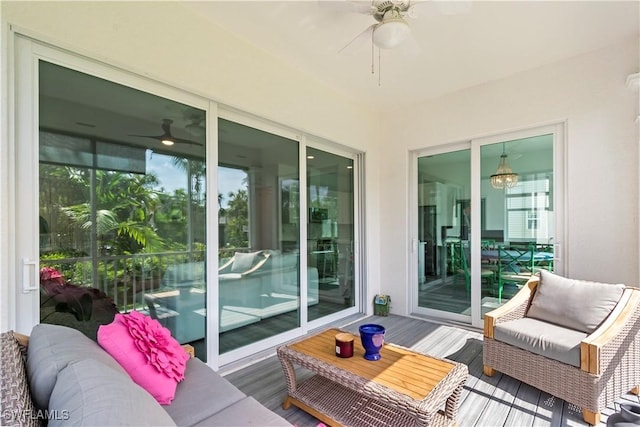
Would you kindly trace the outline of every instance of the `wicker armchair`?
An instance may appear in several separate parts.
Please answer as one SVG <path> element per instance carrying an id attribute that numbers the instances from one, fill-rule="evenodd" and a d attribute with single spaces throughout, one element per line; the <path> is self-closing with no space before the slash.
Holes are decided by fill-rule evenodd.
<path id="1" fill-rule="evenodd" d="M 509 325 L 505 323 L 528 317 L 540 281 L 540 277 L 532 276 L 525 286 L 507 303 L 485 315 L 483 352 L 484 374 L 491 376 L 498 371 L 564 400 L 581 408 L 584 420 L 588 423 L 594 425 L 599 423 L 601 410 L 629 391 L 638 394 L 640 379 L 640 289 L 623 287 L 619 300 L 613 302 L 613 307 L 603 320 L 573 346 L 574 356 L 580 360 L 573 364 L 557 360 L 557 354 L 564 355 L 558 350 L 552 359 L 545 354 L 539 354 L 496 339 L 496 327 L 502 324 L 498 332 L 502 337 L 502 329 Z M 573 334 L 577 332 L 570 329 L 566 333 Z M 546 326 L 542 322 L 537 328 Z M 549 324 L 550 328 L 559 326 Z M 582 289 L 577 285 L 576 290 Z"/>

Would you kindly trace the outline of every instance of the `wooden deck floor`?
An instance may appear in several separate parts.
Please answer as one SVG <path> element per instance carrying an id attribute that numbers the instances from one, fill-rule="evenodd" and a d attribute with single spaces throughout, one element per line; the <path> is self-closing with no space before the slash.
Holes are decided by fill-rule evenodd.
<path id="1" fill-rule="evenodd" d="M 469 377 L 463 393 L 458 420 L 459 427 L 475 426 L 482 427 L 505 426 L 523 427 L 528 426 L 588 426 L 582 419 L 580 409 L 563 401 L 502 374 L 489 377 L 482 374 L 482 334 L 476 331 L 438 324 L 418 319 L 392 315 L 387 317 L 369 317 L 347 325 L 332 325 L 356 333 L 361 323 L 379 323 L 386 327 L 386 341 L 391 342 L 433 355 L 464 363 L 469 366 Z M 319 421 L 294 407 L 285 411 L 281 407 L 286 391 L 282 368 L 276 356 L 272 351 L 270 356 L 243 368 L 226 367 L 221 370 L 222 374 L 245 393 L 251 396 L 298 427 L 316 426 Z M 612 407 L 603 412 L 600 427 L 606 426 L 607 416 L 616 411 Z M 638 396 L 626 395 L 622 399 L 638 402 Z M 311 374 L 301 370 L 299 374 L 303 377 Z"/>

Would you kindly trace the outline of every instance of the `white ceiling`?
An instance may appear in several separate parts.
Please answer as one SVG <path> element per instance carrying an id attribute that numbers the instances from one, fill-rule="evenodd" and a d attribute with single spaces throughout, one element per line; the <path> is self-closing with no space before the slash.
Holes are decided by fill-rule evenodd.
<path id="1" fill-rule="evenodd" d="M 470 12 L 457 14 L 443 14 L 435 9 L 409 21 L 414 41 L 393 50 L 381 50 L 381 72 L 371 73 L 372 58 L 371 45 L 367 40 L 360 46 L 350 46 L 346 53 L 339 50 L 375 21 L 371 16 L 353 12 L 349 0 L 327 1 L 219 1 L 187 2 L 183 4 L 240 38 L 281 59 L 293 67 L 320 80 L 330 87 L 380 110 L 405 108 L 436 97 L 601 48 L 632 37 L 639 37 L 639 1 L 470 1 Z"/>

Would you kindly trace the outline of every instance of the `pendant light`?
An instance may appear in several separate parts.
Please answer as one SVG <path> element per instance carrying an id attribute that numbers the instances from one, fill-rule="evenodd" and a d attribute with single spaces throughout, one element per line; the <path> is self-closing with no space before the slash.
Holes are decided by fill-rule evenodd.
<path id="1" fill-rule="evenodd" d="M 500 158 L 498 167 L 496 173 L 490 177 L 492 187 L 496 189 L 500 189 L 511 188 L 517 185 L 518 181 L 518 175 L 512 171 L 508 163 L 507 156 L 505 149 L 505 143 L 503 143 L 503 152 Z"/>

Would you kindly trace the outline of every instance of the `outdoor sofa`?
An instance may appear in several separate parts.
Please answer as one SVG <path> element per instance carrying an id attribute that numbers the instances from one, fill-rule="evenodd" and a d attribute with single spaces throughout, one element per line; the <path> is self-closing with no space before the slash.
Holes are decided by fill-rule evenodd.
<path id="1" fill-rule="evenodd" d="M 118 362 L 97 344 L 75 329 L 57 325 L 39 324 L 32 331 L 30 337 L 9 332 L 0 334 L 1 368 L 1 426 L 37 426 L 48 420 L 48 426 L 119 426 L 124 425 L 147 426 L 291 426 L 287 421 L 241 391 L 197 358 L 188 358 L 184 379 L 178 383 L 173 401 L 167 405 L 160 405 L 152 395 L 136 384 Z"/>

